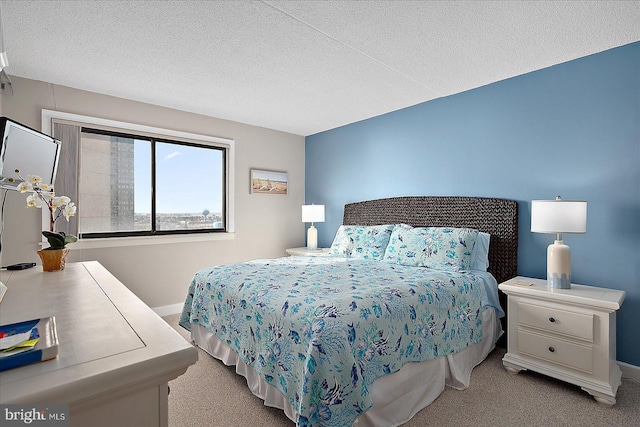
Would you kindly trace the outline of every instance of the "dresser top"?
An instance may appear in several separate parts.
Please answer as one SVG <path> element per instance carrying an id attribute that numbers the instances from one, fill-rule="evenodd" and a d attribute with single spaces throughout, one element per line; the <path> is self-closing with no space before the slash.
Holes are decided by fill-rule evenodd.
<path id="1" fill-rule="evenodd" d="M 44 272 L 38 267 L 23 271 L 1 272 L 0 277 L 8 289 L 0 305 L 0 325 L 50 316 L 55 316 L 59 345 L 58 358 L 0 372 L 0 385 L 3 391 L 0 397 L 0 403 L 69 403 L 86 396 L 99 393 L 101 389 L 113 388 L 120 379 L 129 381 L 137 376 L 141 379 L 190 365 L 197 360 L 197 351 L 128 289 L 96 261 L 68 264 L 65 270 L 57 272 Z"/>

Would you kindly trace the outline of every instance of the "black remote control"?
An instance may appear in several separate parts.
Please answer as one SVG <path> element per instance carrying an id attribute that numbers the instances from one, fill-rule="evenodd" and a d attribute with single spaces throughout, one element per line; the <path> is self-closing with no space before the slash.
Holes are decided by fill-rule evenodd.
<path id="1" fill-rule="evenodd" d="M 37 263 L 29 262 L 27 263 L 20 263 L 11 265 L 6 267 L 7 270 L 22 270 L 34 267 Z"/>

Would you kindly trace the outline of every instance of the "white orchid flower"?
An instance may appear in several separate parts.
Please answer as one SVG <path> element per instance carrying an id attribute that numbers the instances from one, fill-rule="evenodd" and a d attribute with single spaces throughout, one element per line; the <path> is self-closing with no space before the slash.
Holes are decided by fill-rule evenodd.
<path id="1" fill-rule="evenodd" d="M 25 181 L 23 181 L 17 186 L 17 190 L 23 193 L 27 191 L 32 191 L 33 189 L 32 185 L 29 183 Z"/>
<path id="2" fill-rule="evenodd" d="M 27 207 L 33 207 L 40 208 L 42 207 L 42 203 L 39 197 L 35 193 L 30 195 L 27 198 Z"/>
<path id="3" fill-rule="evenodd" d="M 28 175 L 25 181 L 20 174 L 16 168 L 15 172 L 22 181 L 16 188 L 23 193 L 28 191 L 32 192 L 27 198 L 27 207 L 34 207 L 41 208 L 44 206 L 48 207 L 51 226 L 51 231 L 53 231 L 53 225 L 60 216 L 64 215 L 67 220 L 76 214 L 77 208 L 68 196 L 55 196 L 53 185 L 42 182 L 42 178 L 37 175 Z"/>
<path id="4" fill-rule="evenodd" d="M 52 192 L 47 192 L 39 191 L 38 193 L 41 199 L 47 203 L 49 203 L 55 196 L 56 195 Z"/>
<path id="5" fill-rule="evenodd" d="M 31 184 L 38 184 L 42 182 L 42 178 L 40 176 L 36 175 L 27 175 L 27 181 Z"/>
<path id="6" fill-rule="evenodd" d="M 64 206 L 71 202 L 70 198 L 66 196 L 58 196 L 56 197 L 52 197 L 51 200 L 50 205 L 53 210 Z"/>
<path id="7" fill-rule="evenodd" d="M 74 203 L 73 202 L 69 202 L 65 207 L 63 213 L 68 222 L 70 217 L 75 215 L 77 209 Z"/>

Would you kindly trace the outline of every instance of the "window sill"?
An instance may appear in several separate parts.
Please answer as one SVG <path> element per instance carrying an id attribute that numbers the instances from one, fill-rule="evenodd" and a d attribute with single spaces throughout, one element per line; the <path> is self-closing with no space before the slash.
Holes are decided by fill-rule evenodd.
<path id="1" fill-rule="evenodd" d="M 90 249 L 133 246 L 154 245 L 185 243 L 209 241 L 234 240 L 236 233 L 219 233 L 207 233 L 203 234 L 150 236 L 138 237 L 121 237 L 109 238 L 81 239 L 69 246 L 72 249 Z"/>

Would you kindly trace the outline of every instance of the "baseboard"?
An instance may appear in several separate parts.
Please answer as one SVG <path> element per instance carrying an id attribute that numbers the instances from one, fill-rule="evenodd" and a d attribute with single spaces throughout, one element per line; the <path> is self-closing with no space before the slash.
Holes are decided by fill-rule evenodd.
<path id="1" fill-rule="evenodd" d="M 622 372 L 622 377 L 624 378 L 631 379 L 635 381 L 640 383 L 640 367 L 622 362 L 617 361 L 618 365 L 619 365 Z"/>
<path id="2" fill-rule="evenodd" d="M 179 303 L 175 304 L 152 308 L 153 311 L 161 317 L 181 313 L 184 303 Z"/>

